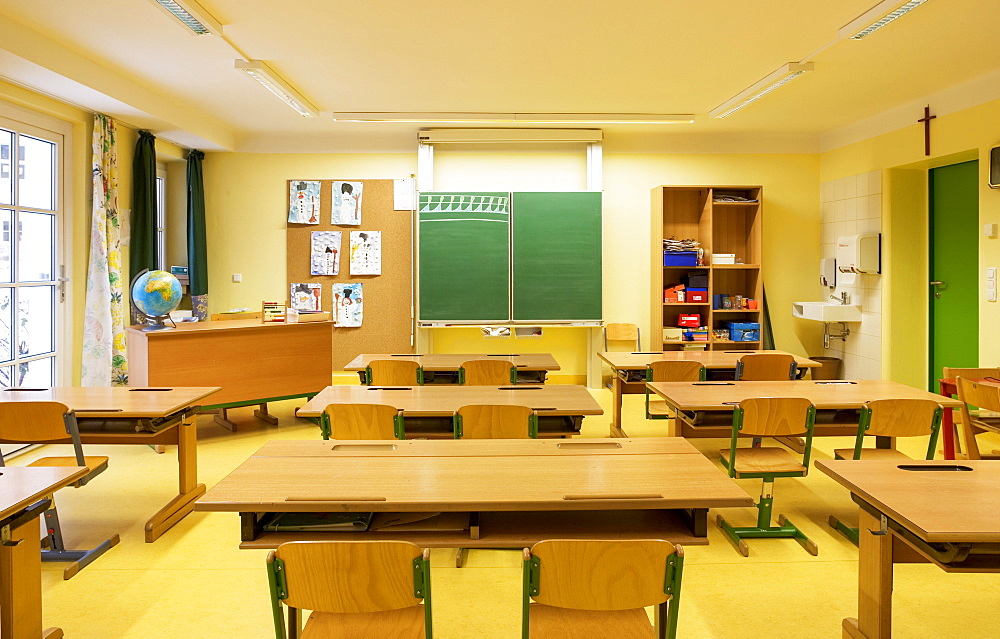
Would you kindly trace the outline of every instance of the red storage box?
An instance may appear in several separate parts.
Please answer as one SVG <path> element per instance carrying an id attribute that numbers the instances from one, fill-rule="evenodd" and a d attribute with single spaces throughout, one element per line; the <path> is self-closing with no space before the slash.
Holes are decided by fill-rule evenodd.
<path id="1" fill-rule="evenodd" d="M 679 314 L 677 323 L 678 327 L 690 327 L 697 328 L 701 326 L 701 318 L 700 314 Z"/>
<path id="2" fill-rule="evenodd" d="M 707 289 L 689 288 L 687 291 L 687 302 L 696 303 L 704 303 L 708 301 L 708 294 Z"/>

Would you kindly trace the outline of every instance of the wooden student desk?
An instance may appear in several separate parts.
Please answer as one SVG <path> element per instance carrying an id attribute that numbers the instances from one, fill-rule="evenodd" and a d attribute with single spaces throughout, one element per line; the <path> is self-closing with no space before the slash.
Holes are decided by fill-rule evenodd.
<path id="1" fill-rule="evenodd" d="M 130 383 L 137 386 L 215 386 L 221 388 L 204 410 L 219 409 L 223 412 L 215 421 L 233 431 L 236 427 L 224 414 L 225 409 L 258 404 L 260 408 L 254 415 L 274 425 L 278 420 L 267 413 L 266 402 L 311 396 L 332 382 L 332 322 L 262 324 L 259 319 L 177 323 L 177 329 L 144 332 L 137 326 L 127 328 Z"/>
<path id="2" fill-rule="evenodd" d="M 369 540 L 380 539 L 408 540 L 423 547 L 520 548 L 549 538 L 661 538 L 684 544 L 706 544 L 707 508 L 751 506 L 751 497 L 683 439 L 676 438 L 646 438 L 634 440 L 539 440 L 271 441 L 198 500 L 196 510 L 242 513 L 242 548 L 273 548 L 287 541 L 303 539 Z M 469 512 L 482 513 L 467 530 L 393 530 L 391 526 L 377 531 L 321 533 L 313 532 L 263 532 L 262 525 L 272 512 L 403 512 L 418 513 Z"/>
<path id="3" fill-rule="evenodd" d="M 70 484 L 86 475 L 89 470 L 84 467 L 5 467 L 0 470 L 0 527 L 9 532 L 12 545 L 0 545 L 0 636 L 21 639 L 57 639 L 64 636 L 60 628 L 42 629 L 41 574 L 41 550 L 38 518 L 50 504 L 49 496 L 57 490 Z"/>
<path id="4" fill-rule="evenodd" d="M 0 392 L 0 401 L 52 401 L 61 402 L 76 412 L 83 444 L 177 445 L 179 490 L 177 495 L 145 523 L 145 542 L 152 542 L 193 510 L 194 500 L 206 491 L 204 484 L 197 483 L 197 444 L 196 415 L 198 402 L 218 391 L 217 387 L 183 388 L 128 388 L 59 387 L 46 389 L 7 389 Z M 137 425 L 142 428 L 160 428 L 154 432 L 136 432 Z"/>
<path id="5" fill-rule="evenodd" d="M 947 572 L 1000 572 L 1000 493 L 995 489 L 1000 483 L 1000 465 L 993 461 L 913 461 L 905 464 L 919 468 L 965 468 L 971 471 L 913 471 L 901 469 L 896 461 L 817 460 L 817 468 L 851 491 L 853 500 L 860 505 L 860 518 L 858 617 L 844 619 L 842 627 L 844 639 L 888 639 L 891 635 L 893 563 L 932 562 Z"/>
<path id="6" fill-rule="evenodd" d="M 546 371 L 557 371 L 561 368 L 550 353 L 526 353 L 521 354 L 362 354 L 357 356 L 346 365 L 344 370 L 358 372 L 364 384 L 364 372 L 370 361 L 386 359 L 415 361 L 419 363 L 425 374 L 430 379 L 425 379 L 425 383 L 457 383 L 457 372 L 463 362 L 481 359 L 506 359 L 513 362 L 518 371 L 518 378 L 526 383 L 545 383 Z"/>
<path id="7" fill-rule="evenodd" d="M 735 371 L 738 360 L 745 355 L 759 353 L 793 355 L 800 372 L 808 368 L 819 367 L 820 363 L 813 360 L 782 351 L 770 350 L 766 351 L 741 350 L 737 351 L 674 351 L 652 352 L 601 352 L 597 355 L 612 367 L 613 414 L 610 429 L 612 437 L 627 437 L 621 426 L 622 394 L 645 393 L 645 380 L 637 373 L 644 373 L 650 362 L 667 360 L 696 361 L 706 368 L 711 379 L 713 373 L 728 372 L 730 379 Z M 628 381 L 640 377 L 641 381 Z"/>
<path id="8" fill-rule="evenodd" d="M 830 381 L 795 380 L 774 382 L 653 382 L 646 385 L 681 414 L 678 421 L 683 437 L 728 437 L 731 433 L 731 413 L 735 405 L 744 399 L 755 397 L 803 397 L 813 402 L 818 410 L 814 435 L 857 435 L 857 417 L 855 413 L 865 402 L 881 399 L 929 399 L 939 403 L 946 408 L 961 406 L 959 401 L 902 384 L 886 380 Z"/>
<path id="9" fill-rule="evenodd" d="M 520 385 L 497 387 L 489 386 L 430 385 L 402 387 L 364 386 L 329 386 L 296 411 L 299 417 L 318 418 L 329 404 L 356 403 L 388 404 L 403 411 L 406 432 L 408 436 L 453 438 L 452 416 L 463 405 L 477 404 L 525 405 L 538 410 L 540 436 L 569 437 L 579 432 L 584 415 L 603 415 L 603 410 L 585 387 L 577 385 Z"/>

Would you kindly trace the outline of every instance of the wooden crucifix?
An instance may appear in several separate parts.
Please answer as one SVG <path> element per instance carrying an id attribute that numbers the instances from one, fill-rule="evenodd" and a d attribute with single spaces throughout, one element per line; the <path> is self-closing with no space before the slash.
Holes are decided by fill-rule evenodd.
<path id="1" fill-rule="evenodd" d="M 931 115 L 929 105 L 924 107 L 924 117 L 918 120 L 918 122 L 922 122 L 924 126 L 925 156 L 930 156 L 930 121 L 938 116 L 934 115 Z"/>

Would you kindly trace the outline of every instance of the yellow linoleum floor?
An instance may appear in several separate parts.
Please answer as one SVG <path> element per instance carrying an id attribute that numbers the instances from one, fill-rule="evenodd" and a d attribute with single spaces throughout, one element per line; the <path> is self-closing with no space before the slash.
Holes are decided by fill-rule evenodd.
<path id="1" fill-rule="evenodd" d="M 273 636 L 264 567 L 265 551 L 239 551 L 238 514 L 194 512 L 154 544 L 143 543 L 143 522 L 175 494 L 177 466 L 173 446 L 162 456 L 143 446 L 89 446 L 86 452 L 111 456 L 109 469 L 83 489 L 65 489 L 56 494 L 69 546 L 91 546 L 110 533 L 119 532 L 122 543 L 68 582 L 61 579 L 62 564 L 43 564 L 44 619 L 47 626 L 60 625 L 69 639 L 264 638 Z M 779 479 L 775 488 L 775 513 L 785 513 L 819 545 L 820 555 L 812 558 L 793 540 L 751 540 L 751 557 L 741 558 L 711 523 L 709 527 L 710 546 L 687 547 L 679 630 L 683 638 L 839 638 L 841 618 L 856 614 L 857 550 L 826 525 L 830 513 L 855 522 L 855 509 L 846 491 L 816 470 L 805 479 Z M 471 551 L 467 568 L 453 568 L 453 551 L 435 550 L 431 556 L 435 635 L 440 639 L 505 639 L 519 637 L 520 562 L 518 553 L 507 551 Z M 896 638 L 1000 637 L 1000 575 L 949 575 L 930 565 L 896 566 L 894 628 Z M 300 400 L 273 404 L 270 411 L 281 419 L 277 427 L 254 420 L 251 407 L 229 411 L 241 428 L 234 434 L 215 425 L 210 416 L 199 417 L 199 480 L 211 487 L 268 440 L 318 438 L 316 427 L 291 415 Z M 641 396 L 626 396 L 623 424 L 631 437 L 664 435 L 665 423 L 644 421 Z M 818 438 L 814 458 L 829 459 L 834 448 L 850 444 L 845 438 Z M 582 434 L 595 437 L 607 436 L 607 416 L 585 418 Z M 755 519 L 754 509 L 725 509 L 724 516 L 735 525 L 750 525 Z M 714 462 L 723 440 L 692 440 Z M 16 466 L 60 448 L 51 446 L 13 460 Z M 593 393 L 609 413 L 611 393 L 601 390 Z M 759 480 L 742 480 L 747 492 L 758 495 Z M 920 456 L 920 444 L 902 445 L 904 452 Z"/>

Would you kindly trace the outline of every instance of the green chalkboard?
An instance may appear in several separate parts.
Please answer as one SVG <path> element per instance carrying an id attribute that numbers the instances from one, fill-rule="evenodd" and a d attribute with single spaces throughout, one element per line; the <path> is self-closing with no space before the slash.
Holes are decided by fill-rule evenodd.
<path id="1" fill-rule="evenodd" d="M 514 320 L 600 320 L 602 316 L 602 192 L 518 192 L 512 194 L 512 243 L 513 247 L 512 290 Z"/>
<path id="2" fill-rule="evenodd" d="M 424 321 L 509 321 L 509 257 L 510 225 L 509 204 L 510 192 L 477 193 L 439 192 L 420 193 L 418 208 L 418 272 L 419 302 L 418 319 Z"/>

